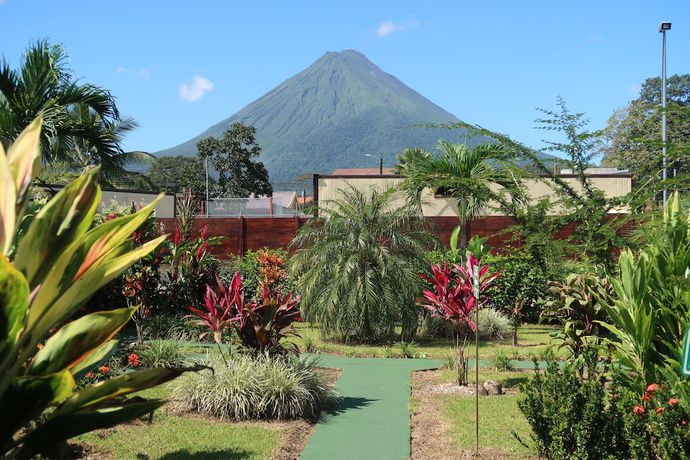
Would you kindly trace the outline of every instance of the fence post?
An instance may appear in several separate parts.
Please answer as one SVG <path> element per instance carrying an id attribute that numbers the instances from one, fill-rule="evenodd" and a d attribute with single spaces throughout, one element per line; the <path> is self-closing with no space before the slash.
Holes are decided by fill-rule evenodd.
<path id="1" fill-rule="evenodd" d="M 273 215 L 273 200 L 272 196 L 269 196 L 268 198 L 269 216 L 272 217 Z"/>

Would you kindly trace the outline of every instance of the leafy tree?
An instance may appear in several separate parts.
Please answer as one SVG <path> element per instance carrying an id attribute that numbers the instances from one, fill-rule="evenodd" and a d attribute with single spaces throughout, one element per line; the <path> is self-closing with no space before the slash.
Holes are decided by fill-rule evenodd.
<path id="1" fill-rule="evenodd" d="M 598 153 L 603 154 L 602 165 L 629 169 L 637 183 L 644 183 L 645 179 L 652 177 L 658 177 L 662 169 L 661 114 L 661 82 L 659 77 L 646 79 L 643 84 L 638 98 L 629 103 L 626 107 L 616 110 L 610 118 L 606 127 L 598 135 L 599 144 Z M 667 79 L 667 124 L 669 168 L 683 174 L 690 172 L 690 100 L 690 74 L 674 75 Z"/>
<path id="2" fill-rule="evenodd" d="M 394 190 L 381 192 L 374 188 L 369 196 L 353 188 L 342 190 L 342 200 L 326 203 L 319 213 L 326 219 L 313 219 L 301 228 L 291 245 L 298 250 L 290 260 L 290 268 L 298 290 L 302 295 L 304 318 L 319 324 L 324 336 L 346 341 L 379 342 L 392 338 L 396 325 L 402 325 L 403 337 L 408 338 L 416 332 L 418 315 L 415 301 L 420 291 L 422 281 L 417 275 L 425 266 L 425 252 L 437 243 L 415 206 L 390 207 Z"/>
<path id="3" fill-rule="evenodd" d="M 417 148 L 404 150 L 398 157 L 396 171 L 404 176 L 401 186 L 413 200 L 418 201 L 424 189 L 429 188 L 435 192 L 456 199 L 458 217 L 463 228 L 461 234 L 460 253 L 464 254 L 466 248 L 470 221 L 481 215 L 490 201 L 503 202 L 510 199 L 510 194 L 504 193 L 516 187 L 516 179 L 518 172 L 511 160 L 510 151 L 497 143 L 482 144 L 472 147 L 462 144 L 454 144 L 444 140 L 439 140 L 437 148 L 440 154 L 438 157 Z"/>
<path id="4" fill-rule="evenodd" d="M 183 189 L 189 189 L 196 197 L 205 197 L 205 170 L 203 161 L 197 157 L 189 157 L 179 156 L 167 157 L 159 157 L 156 162 L 151 166 L 147 174 L 148 179 L 151 181 L 155 190 L 177 193 L 181 193 Z M 209 177 L 210 188 L 217 183 L 213 178 Z"/>
<path id="5" fill-rule="evenodd" d="M 234 123 L 224 133 L 221 139 L 210 137 L 202 140 L 197 144 L 198 154 L 201 159 L 208 158 L 210 162 L 218 173 L 218 183 L 214 195 L 221 197 L 246 197 L 251 194 L 271 196 L 273 191 L 267 171 L 262 162 L 252 160 L 260 155 L 261 149 L 255 139 L 256 129 L 252 126 Z"/>
<path id="6" fill-rule="evenodd" d="M 136 126 L 132 119 L 120 117 L 113 97 L 108 91 L 89 83 L 80 83 L 67 65 L 68 56 L 61 45 L 51 45 L 46 41 L 40 41 L 29 46 L 19 68 L 15 70 L 4 60 L 0 63 L 0 140 L 5 144 L 14 138 L 40 114 L 43 119 L 43 130 L 41 134 L 41 146 L 44 163 L 65 162 L 70 165 L 77 164 L 101 165 L 101 180 L 107 182 L 123 176 L 127 166 L 142 159 L 141 153 L 125 153 L 121 146 L 121 136 Z"/>

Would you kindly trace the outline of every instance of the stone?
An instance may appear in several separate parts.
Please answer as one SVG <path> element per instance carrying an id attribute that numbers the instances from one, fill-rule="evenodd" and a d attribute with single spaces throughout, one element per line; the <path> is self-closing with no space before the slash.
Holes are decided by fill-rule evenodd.
<path id="1" fill-rule="evenodd" d="M 485 380 L 482 386 L 485 390 L 489 396 L 502 395 L 504 392 L 501 384 L 493 380 Z"/>

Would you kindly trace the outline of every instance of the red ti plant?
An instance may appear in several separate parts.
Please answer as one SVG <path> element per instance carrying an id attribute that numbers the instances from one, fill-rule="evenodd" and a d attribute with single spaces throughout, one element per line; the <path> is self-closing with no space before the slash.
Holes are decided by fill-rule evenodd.
<path id="1" fill-rule="evenodd" d="M 231 317 L 231 304 L 234 298 L 233 294 L 230 290 L 226 289 L 221 280 L 217 277 L 217 292 L 207 285 L 206 293 L 204 297 L 204 305 L 207 311 L 203 311 L 194 307 L 188 307 L 196 315 L 198 324 L 207 327 L 212 334 L 217 345 L 222 358 L 227 362 L 221 348 L 222 338 L 222 333 L 227 327 Z"/>
<path id="2" fill-rule="evenodd" d="M 438 317 L 454 325 L 456 333 L 455 352 L 456 367 L 458 371 L 458 385 L 467 385 L 467 359 L 465 355 L 466 337 L 462 337 L 463 341 L 461 346 L 460 341 L 463 325 L 467 325 L 475 333 L 477 327 L 472 318 L 473 312 L 484 304 L 486 300 L 484 294 L 486 290 L 497 277 L 498 273 L 489 274 L 489 265 L 481 266 L 475 255 L 468 255 L 465 266 L 455 264 L 431 265 L 432 277 L 423 274 L 419 275 L 433 286 L 433 290 L 423 290 L 423 298 L 418 304 L 431 312 L 433 317 Z M 478 276 L 477 283 L 479 290 L 479 302 L 475 296 L 474 288 L 475 280 L 475 268 Z"/>
<path id="3" fill-rule="evenodd" d="M 278 291 L 272 292 L 265 286 L 262 298 L 258 301 L 246 301 L 244 295 L 244 288 L 240 274 L 236 271 L 227 287 L 218 278 L 216 291 L 207 285 L 205 303 L 209 314 L 194 308 L 189 309 L 200 318 L 199 323 L 206 326 L 213 331 L 216 342 L 220 344 L 223 330 L 227 328 L 234 329 L 243 345 L 255 352 L 277 354 L 284 354 L 286 351 L 279 341 L 290 335 L 296 335 L 292 326 L 295 321 L 301 321 L 299 309 L 300 297 L 289 292 L 285 295 Z"/>

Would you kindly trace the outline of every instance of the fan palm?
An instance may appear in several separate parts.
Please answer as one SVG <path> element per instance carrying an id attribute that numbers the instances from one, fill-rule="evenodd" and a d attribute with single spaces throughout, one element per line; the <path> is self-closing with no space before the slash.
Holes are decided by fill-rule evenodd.
<path id="1" fill-rule="evenodd" d="M 424 253 L 438 242 L 430 232 L 425 221 L 416 208 L 410 206 L 394 207 L 391 202 L 392 190 L 381 192 L 374 188 L 369 196 L 351 187 L 341 191 L 343 199 L 325 203 L 320 212 L 326 219 L 312 220 L 302 228 L 291 245 L 298 250 L 291 259 L 291 268 L 302 296 L 303 316 L 309 321 L 318 323 L 324 336 L 340 340 L 378 342 L 389 339 L 394 332 L 396 325 L 402 325 L 403 335 L 408 337 L 416 332 L 417 316 L 415 301 L 420 291 L 420 279 L 417 275 L 425 263 Z"/>
<path id="2" fill-rule="evenodd" d="M 137 125 L 130 119 L 121 119 L 113 97 L 108 91 L 92 84 L 77 82 L 67 64 L 68 56 L 60 45 L 51 45 L 46 41 L 39 41 L 28 48 L 19 68 L 14 71 L 4 59 L 0 64 L 0 139 L 4 143 L 14 138 L 40 114 L 44 122 L 41 141 L 44 163 L 67 162 L 80 163 L 79 155 L 86 149 L 89 153 L 89 164 L 100 164 L 104 180 L 123 174 L 124 166 L 141 157 L 123 152 L 121 145 L 122 135 Z"/>
<path id="3" fill-rule="evenodd" d="M 399 187 L 407 191 L 413 202 L 419 203 L 424 189 L 430 188 L 436 193 L 456 199 L 458 218 L 462 227 L 460 251 L 463 255 L 466 248 L 470 221 L 481 215 L 490 201 L 501 203 L 522 195 L 517 193 L 504 193 L 514 191 L 520 186 L 517 180 L 518 171 L 510 157 L 510 152 L 500 144 L 494 143 L 482 144 L 472 147 L 462 144 L 455 144 L 441 139 L 436 147 L 441 155 L 437 156 L 418 148 L 407 149 L 398 156 L 396 172 L 405 176 Z"/>

